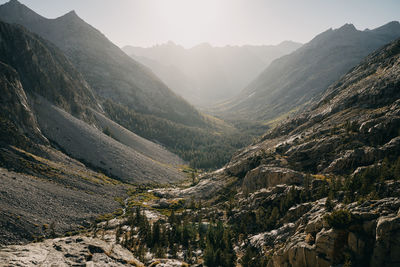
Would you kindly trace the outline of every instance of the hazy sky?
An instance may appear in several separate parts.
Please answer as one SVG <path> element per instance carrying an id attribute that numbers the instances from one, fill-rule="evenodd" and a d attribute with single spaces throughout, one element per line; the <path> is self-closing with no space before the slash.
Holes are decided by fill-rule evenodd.
<path id="1" fill-rule="evenodd" d="M 23 3 L 45 17 L 54 18 L 74 9 L 80 17 L 101 31 L 110 39 L 119 46 L 129 45 L 142 46 L 149 46 L 171 40 L 186 47 L 190 47 L 203 42 L 208 42 L 213 45 L 221 46 L 229 44 L 235 45 L 250 44 L 276 44 L 284 40 L 292 40 L 302 42 L 306 42 L 319 33 L 329 28 L 337 28 L 346 23 L 353 23 L 358 29 L 373 28 L 394 20 L 400 20 L 400 0 L 228 0 L 67 0 L 19 0 Z M 0 0 L 4 4 L 7 0 Z"/>

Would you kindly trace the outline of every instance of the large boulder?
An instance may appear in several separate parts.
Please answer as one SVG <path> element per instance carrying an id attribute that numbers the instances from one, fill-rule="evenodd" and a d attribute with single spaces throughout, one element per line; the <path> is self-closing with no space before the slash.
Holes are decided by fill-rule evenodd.
<path id="1" fill-rule="evenodd" d="M 262 188 L 266 188 L 275 186 L 280 184 L 293 185 L 297 185 L 302 183 L 304 177 L 302 173 L 287 168 L 273 167 L 262 165 L 248 172 L 245 177 L 242 184 L 242 188 L 245 193 L 250 193 Z"/>
<path id="2" fill-rule="evenodd" d="M 371 266 L 400 266 L 400 216 L 398 215 L 396 216 L 388 216 L 379 218 L 377 222 L 376 231 L 376 240 L 374 248 L 371 262 Z"/>

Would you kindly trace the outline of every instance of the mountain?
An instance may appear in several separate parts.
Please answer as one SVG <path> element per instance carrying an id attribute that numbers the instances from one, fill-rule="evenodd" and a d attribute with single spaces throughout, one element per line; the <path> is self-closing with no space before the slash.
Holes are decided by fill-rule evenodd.
<path id="1" fill-rule="evenodd" d="M 102 214 L 115 211 L 120 205 L 114 198 L 124 196 L 131 186 L 124 183 L 165 183 L 178 181 L 184 178 L 177 165 L 185 163 L 180 158 L 159 145 L 139 137 L 106 117 L 100 103 L 92 89 L 61 51 L 52 44 L 18 25 L 0 22 L 0 164 L 0 171 L 2 179 L 0 186 L 0 244 L 23 241 L 33 241 L 41 232 L 41 227 L 48 227 L 52 224 L 53 231 L 67 232 L 81 227 Z"/>
<path id="2" fill-rule="evenodd" d="M 224 168 L 201 176 L 197 185 L 181 190 L 173 188 L 161 188 L 154 191 L 159 198 L 201 199 L 204 206 L 210 205 L 206 215 L 194 209 L 193 216 L 203 216 L 204 221 L 218 214 L 225 214 L 227 219 L 220 219 L 226 226 L 225 230 L 233 236 L 231 243 L 240 258 L 236 261 L 248 266 L 298 266 L 397 266 L 400 237 L 400 89 L 400 38 L 373 53 L 306 105 L 303 112 L 283 121 L 250 146 L 236 153 Z M 206 248 L 203 257 L 212 262 L 217 259 L 212 258 Z M 230 252 L 226 250 L 221 257 L 228 257 Z"/>
<path id="3" fill-rule="evenodd" d="M 112 215 L 85 232 L 71 236 L 48 239 L 40 242 L 18 246 L 7 246 L 0 249 L 0 260 L 6 264 L 29 265 L 36 264 L 47 265 L 58 264 L 73 265 L 88 262 L 100 265 L 169 266 L 195 265 L 212 266 L 360 266 L 397 266 L 399 262 L 400 224 L 400 58 L 400 38 L 370 55 L 354 68 L 304 107 L 304 112 L 282 122 L 250 146 L 238 152 L 228 165 L 219 170 L 193 177 L 192 186 L 176 187 L 157 187 L 146 190 L 131 191 L 123 206 L 127 216 Z"/>
<path id="4" fill-rule="evenodd" d="M 116 122 L 127 130 L 142 137 L 140 142 L 146 139 L 158 144 L 157 148 L 152 151 L 145 145 L 139 146 L 146 151 L 138 151 L 157 161 L 163 161 L 167 159 L 166 164 L 181 162 L 171 153 L 165 153 L 164 147 L 176 154 L 195 168 L 219 168 L 228 161 L 233 151 L 248 144 L 255 133 L 244 133 L 224 122 L 211 116 L 202 114 L 180 97 L 175 94 L 146 67 L 127 56 L 124 52 L 112 43 L 101 33 L 78 17 L 76 13 L 72 11 L 56 19 L 46 19 L 15 0 L 0 6 L 0 19 L 7 22 L 20 24 L 52 44 L 60 50 L 81 76 L 82 80 L 86 81 L 97 101 L 95 106 L 87 105 L 100 114 L 104 108 L 104 115 L 110 120 Z M 129 141 L 125 145 L 137 144 L 138 136 Z M 112 124 L 102 130 L 116 129 Z M 90 123 L 94 116 L 89 116 L 86 121 Z M 119 168 L 111 167 L 114 171 Z M 99 127 L 106 127 L 102 123 Z M 113 135 L 122 135 L 114 132 Z M 45 127 L 50 130 L 54 128 Z M 108 142 L 99 142 L 103 144 Z"/>
<path id="5" fill-rule="evenodd" d="M 241 46 L 236 46 L 214 47 L 206 43 L 187 49 L 172 42 L 147 48 L 128 46 L 123 47 L 123 51 L 139 62 L 148 67 L 155 73 L 175 92 L 196 105 L 205 106 L 225 100 L 231 96 L 236 94 L 255 78 L 267 66 L 275 59 L 292 52 L 300 47 L 302 44 L 286 41 L 276 46 L 268 45 L 253 46 L 249 45 Z"/>
<path id="6" fill-rule="evenodd" d="M 96 124 L 96 114 L 102 111 L 101 106 L 93 94 L 92 90 L 82 77 L 58 49 L 41 38 L 29 33 L 21 27 L 17 27 L 0 22 L 0 35 L 2 39 L 2 45 L 0 49 L 0 61 L 15 69 L 18 74 L 23 90 L 20 105 L 25 105 L 32 110 L 36 120 L 29 119 L 28 122 L 37 121 L 39 125 L 31 125 L 34 129 L 39 128 L 44 135 L 73 157 L 83 160 L 95 167 L 112 176 L 132 182 L 165 181 L 179 176 L 177 171 L 163 167 L 154 161 L 160 161 L 164 164 L 183 163 L 174 155 L 166 151 L 160 146 L 153 143 L 151 148 L 147 150 L 121 144 L 112 138 L 107 136 L 100 130 L 92 126 Z M 106 122 L 103 118 L 103 127 L 99 129 L 111 128 L 111 122 Z M 147 140 L 141 139 L 135 143 L 149 144 Z M 8 112 L 14 117 L 12 108 Z M 14 120 L 21 124 L 25 120 Z M 24 99 L 23 95 L 28 95 L 28 99 Z M 94 152 L 100 153 L 94 157 Z M 130 139 L 136 138 L 131 134 Z M 121 131 L 114 130 L 114 134 Z"/>
<path id="7" fill-rule="evenodd" d="M 297 110 L 303 105 L 322 92 L 330 85 L 355 66 L 367 55 L 382 46 L 392 41 L 400 36 L 400 22 L 392 22 L 373 30 L 358 31 L 351 23 L 334 30 L 330 29 L 320 34 L 299 49 L 289 55 L 277 59 L 267 68 L 237 96 L 219 106 L 219 114 L 232 120 L 247 119 L 262 121 L 270 121 L 287 115 Z"/>
<path id="8" fill-rule="evenodd" d="M 111 99 L 116 102 L 124 105 L 140 113 L 151 114 L 177 122 L 192 125 L 198 125 L 203 123 L 201 115 L 183 99 L 175 94 L 150 71 L 139 63 L 129 57 L 97 30 L 78 17 L 76 13 L 72 11 L 56 19 L 47 19 L 37 14 L 24 5 L 15 0 L 0 6 L 0 19 L 6 22 L 19 24 L 53 43 L 64 52 L 67 57 L 99 96 Z"/>

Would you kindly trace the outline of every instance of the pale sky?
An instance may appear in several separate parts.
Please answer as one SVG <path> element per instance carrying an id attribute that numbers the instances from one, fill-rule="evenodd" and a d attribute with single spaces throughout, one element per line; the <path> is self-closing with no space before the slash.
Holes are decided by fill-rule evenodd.
<path id="1" fill-rule="evenodd" d="M 55 18 L 74 9 L 84 20 L 98 29 L 117 45 L 150 46 L 170 41 L 189 47 L 206 42 L 216 46 L 252 44 L 276 44 L 287 39 L 304 43 L 311 39 L 317 34 L 330 28 L 337 28 L 346 23 L 352 23 L 359 29 L 374 28 L 394 20 L 400 20 L 400 0 L 248 0 L 67 0 L 18 0 L 38 13 L 49 18 Z M 9 1 L 0 0 L 1 4 Z"/>

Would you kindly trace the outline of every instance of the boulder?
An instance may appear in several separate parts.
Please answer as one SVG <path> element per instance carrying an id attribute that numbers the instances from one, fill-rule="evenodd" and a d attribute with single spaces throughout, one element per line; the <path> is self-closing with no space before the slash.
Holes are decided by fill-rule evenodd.
<path id="1" fill-rule="evenodd" d="M 371 266 L 400 266 L 400 216 L 389 216 L 385 217 L 378 218 L 376 229 L 376 240 L 374 248 L 371 262 Z"/>
<path id="2" fill-rule="evenodd" d="M 248 172 L 245 177 L 242 184 L 242 188 L 245 193 L 250 193 L 262 188 L 266 188 L 271 187 L 282 184 L 291 185 L 297 185 L 302 183 L 304 177 L 302 173 L 287 168 L 273 167 L 262 165 Z"/>

